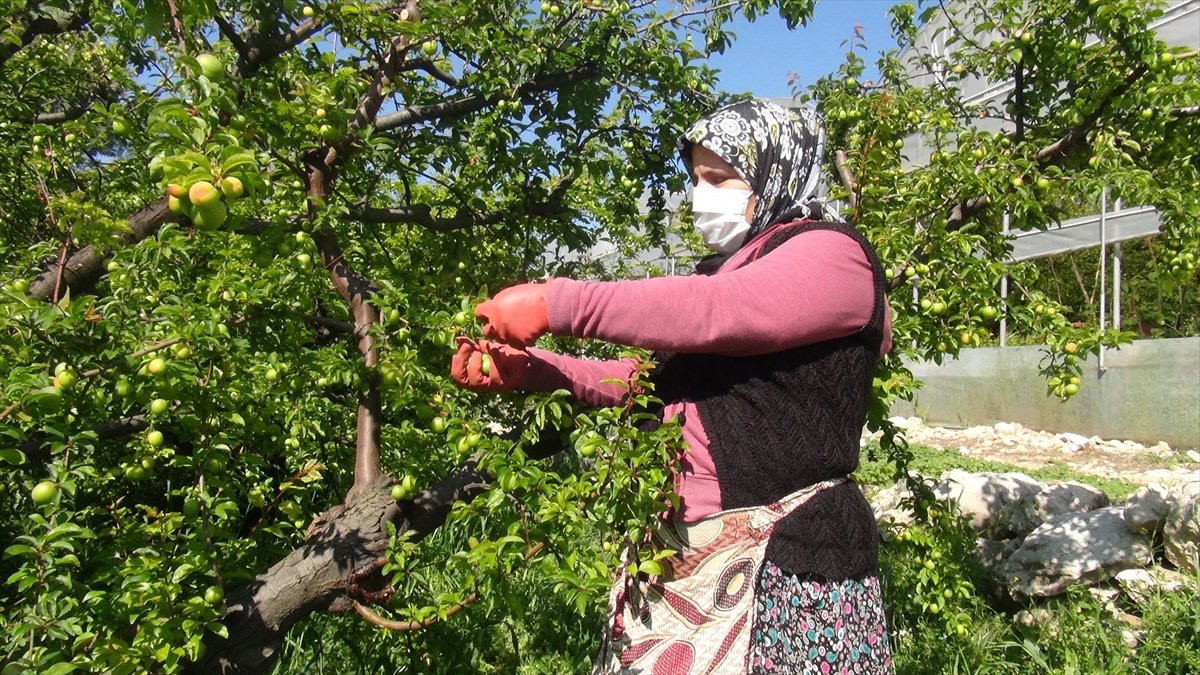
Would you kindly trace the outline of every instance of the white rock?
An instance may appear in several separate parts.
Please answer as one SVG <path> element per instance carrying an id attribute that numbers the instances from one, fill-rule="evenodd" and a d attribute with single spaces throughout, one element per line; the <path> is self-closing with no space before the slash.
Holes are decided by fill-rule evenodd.
<path id="1" fill-rule="evenodd" d="M 1089 447 L 1092 444 L 1089 438 L 1073 433 L 1060 433 L 1055 437 L 1063 444 L 1061 449 L 1065 452 L 1077 452 Z"/>
<path id="2" fill-rule="evenodd" d="M 1197 573 L 1200 555 L 1200 479 L 1185 485 L 1178 490 L 1171 493 L 1170 498 L 1173 503 L 1163 525 L 1163 539 L 1165 558 L 1183 573 Z"/>
<path id="3" fill-rule="evenodd" d="M 1000 434 L 1013 434 L 1018 433 L 1021 429 L 1021 425 L 1015 423 L 1003 422 L 998 422 L 993 425 L 993 429 Z"/>
<path id="4" fill-rule="evenodd" d="M 1194 462 L 1200 463 L 1200 453 L 1195 450 L 1188 450 L 1186 453 L 1190 460 Z"/>
<path id="5" fill-rule="evenodd" d="M 1172 502 L 1167 488 L 1160 484 L 1157 483 L 1141 487 L 1125 501 L 1124 519 L 1131 531 L 1138 533 L 1153 534 L 1160 529 L 1171 510 Z"/>
<path id="6" fill-rule="evenodd" d="M 980 537 L 976 539 L 975 557 L 982 567 L 988 570 L 996 570 L 1013 553 L 1019 548 L 1020 543 L 1019 539 L 997 540 Z"/>
<path id="7" fill-rule="evenodd" d="M 996 529 L 1015 536 L 1022 536 L 1031 532 L 1044 522 L 1056 516 L 1073 512 L 1085 512 L 1109 506 L 1111 502 L 1107 496 L 1097 488 L 1077 482 L 1071 481 L 1046 486 L 1039 492 L 1032 496 L 1019 499 L 1009 514 L 1006 523 L 997 523 Z"/>
<path id="8" fill-rule="evenodd" d="M 905 429 L 915 429 L 924 425 L 920 418 L 912 417 L 907 418 L 896 416 L 889 418 L 888 421 L 898 428 Z"/>
<path id="9" fill-rule="evenodd" d="M 902 501 L 912 498 L 912 493 L 907 488 L 903 481 L 899 481 L 891 487 L 881 490 L 873 495 L 869 500 L 876 520 L 880 525 L 895 524 L 907 525 L 913 521 L 913 514 L 910 508 L 902 506 Z"/>
<path id="10" fill-rule="evenodd" d="M 1045 486 L 1023 473 L 987 473 L 973 474 L 956 468 L 943 474 L 934 491 L 939 498 L 948 498 L 957 502 L 958 510 L 968 519 L 975 530 L 995 538 L 1007 538 L 1011 533 L 1007 526 L 1008 517 L 1021 499 L 1033 499 Z"/>
<path id="11" fill-rule="evenodd" d="M 1175 453 L 1165 441 L 1159 441 L 1156 445 L 1152 446 L 1149 450 L 1163 457 L 1172 457 Z"/>
<path id="12" fill-rule="evenodd" d="M 1150 565 L 1151 551 L 1149 537 L 1131 532 L 1123 520 L 1121 507 L 1107 507 L 1084 513 L 1069 513 L 1052 518 L 1033 531 L 998 570 L 998 576 L 1015 595 L 1045 597 L 1061 594 L 1069 586 L 1082 583 L 1090 584 L 1106 580 L 1122 570 Z"/>
<path id="13" fill-rule="evenodd" d="M 1126 596 L 1138 605 L 1144 605 L 1157 593 L 1174 593 L 1190 589 L 1192 585 L 1190 578 L 1174 571 L 1159 567 L 1152 567 L 1147 569 L 1130 569 L 1119 572 L 1115 577 L 1118 584 Z"/>

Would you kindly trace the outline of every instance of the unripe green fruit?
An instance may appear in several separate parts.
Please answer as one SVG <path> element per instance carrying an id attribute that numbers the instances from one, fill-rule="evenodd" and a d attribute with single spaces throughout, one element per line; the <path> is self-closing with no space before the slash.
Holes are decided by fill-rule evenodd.
<path id="1" fill-rule="evenodd" d="M 111 127 L 113 132 L 118 135 L 127 135 L 131 130 L 129 125 L 126 121 L 119 119 L 112 121 Z"/>
<path id="2" fill-rule="evenodd" d="M 326 110 L 323 108 L 316 108 L 314 111 L 314 115 L 318 118 L 324 118 L 326 115 Z"/>
<path id="3" fill-rule="evenodd" d="M 160 447 L 164 441 L 164 437 L 161 431 L 155 430 L 151 430 L 146 435 L 146 441 L 149 446 L 154 447 Z"/>
<path id="4" fill-rule="evenodd" d="M 166 191 L 169 196 L 177 197 L 182 200 L 188 198 L 188 189 L 182 185 L 173 183 L 167 186 Z"/>
<path id="5" fill-rule="evenodd" d="M 224 78 L 225 72 L 224 64 L 220 58 L 210 53 L 202 53 L 195 58 L 198 63 L 204 76 L 215 82 L 220 81 Z"/>
<path id="6" fill-rule="evenodd" d="M 407 494 L 401 485 L 395 483 L 390 490 L 390 495 L 394 501 L 401 501 L 407 498 Z"/>
<path id="7" fill-rule="evenodd" d="M 190 202 L 198 207 L 201 207 L 213 204 L 219 201 L 221 196 L 214 185 L 208 181 L 198 181 L 189 188 L 188 193 L 188 198 Z"/>
<path id="8" fill-rule="evenodd" d="M 313 17 L 315 14 L 315 10 L 310 6 L 304 6 L 301 11 L 302 16 L 309 18 Z"/>
<path id="9" fill-rule="evenodd" d="M 1079 389 L 1078 385 L 1072 383 L 1065 385 L 1063 390 L 1066 395 L 1072 396 L 1078 393 Z"/>
<path id="10" fill-rule="evenodd" d="M 224 596 L 223 591 L 220 587 L 215 585 L 207 588 L 204 593 L 203 597 L 205 602 L 211 605 L 217 605 L 222 601 Z"/>
<path id="11" fill-rule="evenodd" d="M 491 364 L 492 360 L 490 355 L 484 354 L 481 358 L 481 363 L 480 370 L 483 375 L 489 375 L 491 370 Z"/>
<path id="12" fill-rule="evenodd" d="M 156 415 L 164 413 L 168 408 L 169 404 L 167 400 L 160 398 L 152 400 L 149 407 L 151 413 Z"/>
<path id="13" fill-rule="evenodd" d="M 431 427 L 434 432 L 441 433 L 445 431 L 446 427 L 446 420 L 442 417 L 438 416 L 433 418 L 431 422 Z"/>
<path id="14" fill-rule="evenodd" d="M 172 196 L 168 196 L 167 204 L 168 206 L 168 210 L 174 213 L 183 215 L 186 214 L 189 205 L 185 200 Z"/>
<path id="15" fill-rule="evenodd" d="M 53 385 L 56 389 L 63 390 L 70 389 L 78 379 L 74 372 L 68 369 L 64 369 L 53 377 Z"/>
<path id="16" fill-rule="evenodd" d="M 125 471 L 125 477 L 131 481 L 138 481 L 143 480 L 146 476 L 146 471 L 143 467 L 136 465 L 128 467 Z"/>
<path id="17" fill-rule="evenodd" d="M 274 382 L 278 380 L 278 371 L 274 368 L 269 368 L 266 372 L 264 376 L 267 382 Z"/>
<path id="18" fill-rule="evenodd" d="M 227 176 L 221 180 L 220 186 L 222 192 L 227 198 L 232 199 L 240 198 L 244 193 L 244 184 L 240 179 L 234 176 Z"/>
<path id="19" fill-rule="evenodd" d="M 157 375 L 163 373 L 166 368 L 166 363 L 164 359 L 160 358 L 156 358 L 147 363 L 147 371 L 151 374 Z"/>
<path id="20" fill-rule="evenodd" d="M 426 41 L 421 44 L 421 50 L 424 55 L 428 56 L 432 56 L 436 54 L 438 50 L 438 44 L 434 41 Z"/>
<path id="21" fill-rule="evenodd" d="M 152 456 L 146 456 L 141 459 L 140 463 L 142 468 L 147 471 L 153 470 L 156 465 L 156 458 Z"/>
<path id="22" fill-rule="evenodd" d="M 31 490 L 31 497 L 34 503 L 38 505 L 44 505 L 53 501 L 59 495 L 59 488 L 56 482 L 46 480 L 39 483 Z"/>
<path id="23" fill-rule="evenodd" d="M 128 380 L 122 379 L 117 382 L 115 386 L 115 390 L 118 395 L 122 397 L 125 397 L 132 393 L 132 385 Z"/>
<path id="24" fill-rule="evenodd" d="M 184 503 L 182 513 L 186 518 L 192 519 L 199 515 L 201 508 L 199 500 L 192 498 L 188 498 Z"/>
<path id="25" fill-rule="evenodd" d="M 228 210 L 224 202 L 218 201 L 205 206 L 197 206 L 194 211 L 192 217 L 193 223 L 197 229 L 209 231 L 216 230 L 226 221 L 228 214 Z"/>
<path id="26" fill-rule="evenodd" d="M 75 141 L 76 137 L 75 133 L 69 133 L 64 136 L 64 141 L 67 143 L 71 143 Z"/>
<path id="27" fill-rule="evenodd" d="M 296 256 L 297 261 L 302 267 L 307 267 L 311 264 L 312 260 L 310 255 L 306 253 L 301 253 Z"/>

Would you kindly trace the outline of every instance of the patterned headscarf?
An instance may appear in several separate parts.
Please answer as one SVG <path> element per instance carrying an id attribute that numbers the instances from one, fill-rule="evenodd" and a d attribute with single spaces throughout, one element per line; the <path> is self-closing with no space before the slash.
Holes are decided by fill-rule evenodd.
<path id="1" fill-rule="evenodd" d="M 722 108 L 696 122 L 679 138 L 678 145 L 682 160 L 689 174 L 692 170 L 691 149 L 693 144 L 700 144 L 730 164 L 737 174 L 750 185 L 756 201 L 751 228 L 746 237 L 746 243 L 770 225 L 801 217 L 820 219 L 826 216 L 824 207 L 816 198 L 826 142 L 826 134 L 823 121 L 814 109 L 807 107 L 790 109 L 762 100 L 748 100 Z"/>

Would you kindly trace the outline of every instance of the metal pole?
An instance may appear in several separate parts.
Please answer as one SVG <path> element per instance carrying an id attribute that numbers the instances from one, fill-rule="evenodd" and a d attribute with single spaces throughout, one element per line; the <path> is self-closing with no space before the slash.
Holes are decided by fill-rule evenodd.
<path id="1" fill-rule="evenodd" d="M 1102 189 L 1101 200 L 1101 205 L 1099 224 L 1100 252 L 1100 289 L 1099 326 L 1102 331 L 1105 327 L 1106 323 L 1107 283 L 1106 261 L 1107 257 L 1106 236 L 1106 228 L 1108 193 L 1108 185 Z M 1098 371 L 1098 376 L 1102 375 L 1105 370 L 1104 362 L 1105 352 L 1103 345 L 1099 348 Z"/>
<path id="2" fill-rule="evenodd" d="M 1000 347 L 1006 347 L 1007 341 L 1007 309 L 1008 281 L 1007 268 L 1005 268 L 1005 272 L 1002 276 L 1000 293 L 1001 297 L 1001 306 L 1000 333 L 999 337 L 1000 343 Z M 1007 211 L 1003 214 L 1002 225 L 1002 231 L 1005 236 L 1009 234 L 1010 225 L 1009 214 Z"/>
<path id="3" fill-rule="evenodd" d="M 1121 242 L 1114 243 L 1113 266 L 1113 289 L 1112 312 L 1112 324 L 1113 328 L 1119 331 L 1121 328 L 1121 299 L 1122 251 Z"/>
<path id="4" fill-rule="evenodd" d="M 913 284 L 912 291 L 912 304 L 914 313 L 919 313 L 920 309 L 919 290 L 917 284 Z M 919 344 L 915 336 L 912 341 L 912 348 L 915 350 Z"/>

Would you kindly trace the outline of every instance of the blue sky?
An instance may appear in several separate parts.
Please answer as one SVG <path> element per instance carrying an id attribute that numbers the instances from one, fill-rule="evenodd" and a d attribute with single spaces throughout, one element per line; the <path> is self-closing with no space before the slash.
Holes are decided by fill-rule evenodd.
<path id="1" fill-rule="evenodd" d="M 796 72 L 800 77 L 797 83 L 802 87 L 812 83 L 820 76 L 834 70 L 844 59 L 855 25 L 861 25 L 869 55 L 866 59 L 873 72 L 874 54 L 896 45 L 889 32 L 886 10 L 899 0 L 818 0 L 813 20 L 807 25 L 789 32 L 784 21 L 775 14 L 761 18 L 752 24 L 740 19 L 731 26 L 736 38 L 725 54 L 712 56 L 710 63 L 721 71 L 720 86 L 723 90 L 734 92 L 748 91 L 759 97 L 781 97 L 792 95 L 787 80 L 789 72 Z"/>

